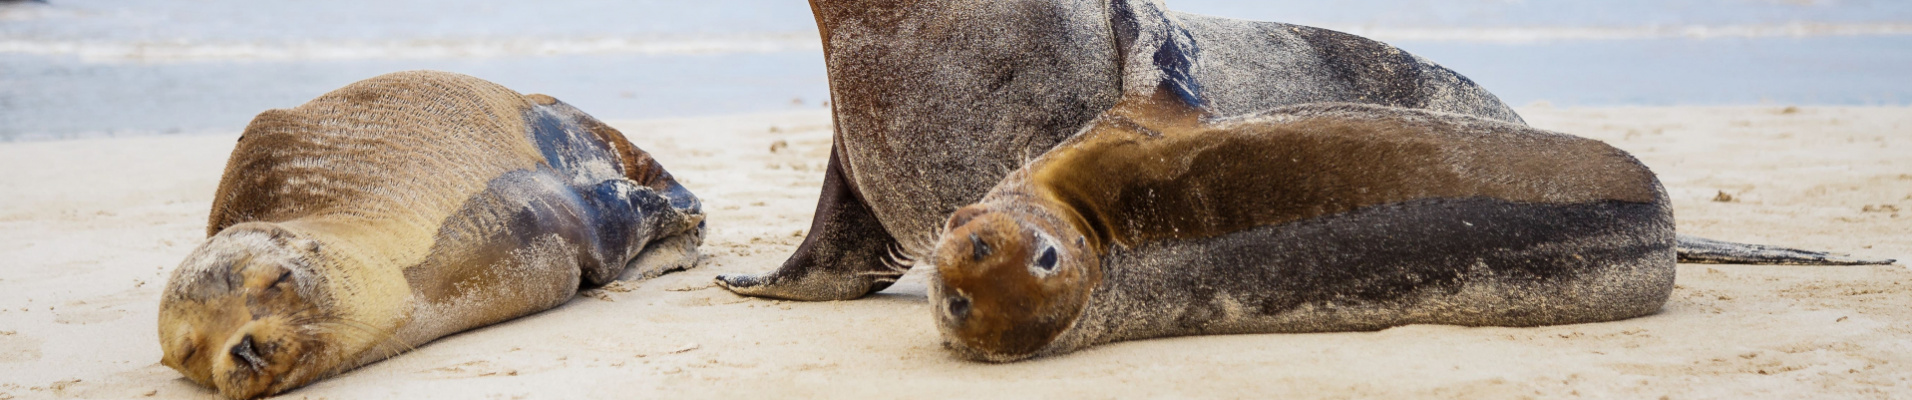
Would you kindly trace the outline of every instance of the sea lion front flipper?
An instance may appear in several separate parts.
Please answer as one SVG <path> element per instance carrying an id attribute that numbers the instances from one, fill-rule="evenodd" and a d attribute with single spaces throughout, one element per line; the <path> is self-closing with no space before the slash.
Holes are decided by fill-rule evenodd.
<path id="1" fill-rule="evenodd" d="M 1682 234 L 1676 236 L 1677 244 L 1678 263 L 1731 264 L 1825 265 L 1892 265 L 1897 260 L 1889 259 L 1862 259 L 1846 255 L 1754 244 L 1728 242 Z"/>
<path id="2" fill-rule="evenodd" d="M 857 194 L 843 169 L 839 151 L 833 148 L 815 217 L 810 232 L 795 253 L 778 269 L 766 275 L 724 274 L 716 277 L 716 284 L 740 295 L 811 301 L 842 300 L 857 298 L 886 288 L 902 276 L 908 267 L 894 261 L 899 242 L 884 229 L 872 210 Z"/>

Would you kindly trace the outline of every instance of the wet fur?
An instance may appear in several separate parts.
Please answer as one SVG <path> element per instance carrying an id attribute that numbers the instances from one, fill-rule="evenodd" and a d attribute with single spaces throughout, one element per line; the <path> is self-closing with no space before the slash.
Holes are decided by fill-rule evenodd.
<path id="1" fill-rule="evenodd" d="M 693 259 L 703 231 L 698 201 L 648 156 L 608 126 L 549 96 L 522 95 L 489 82 L 457 74 L 419 71 L 389 74 L 355 83 L 292 109 L 266 111 L 253 120 L 235 149 L 214 199 L 207 240 L 176 272 L 161 303 L 160 331 L 166 364 L 235 399 L 275 393 L 410 349 L 449 334 L 561 305 L 581 288 L 610 283 L 634 260 L 656 260 L 681 269 L 683 253 Z M 675 257 L 643 257 L 655 250 Z"/>

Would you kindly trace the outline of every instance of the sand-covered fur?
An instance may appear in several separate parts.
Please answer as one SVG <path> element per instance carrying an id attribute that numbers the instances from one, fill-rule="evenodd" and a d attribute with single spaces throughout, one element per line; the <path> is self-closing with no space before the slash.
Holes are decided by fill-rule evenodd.
<path id="1" fill-rule="evenodd" d="M 233 151 L 213 200 L 205 242 L 174 271 L 161 302 L 158 327 L 165 364 L 233 399 L 276 393 L 419 346 L 445 335 L 547 309 L 563 303 L 581 288 L 609 284 L 634 259 L 651 260 L 647 271 L 688 268 L 703 232 L 699 201 L 618 132 L 550 96 L 525 96 L 477 78 L 448 73 L 420 71 L 389 74 L 352 84 L 295 108 L 263 112 L 249 125 Z M 642 258 L 647 249 L 676 256 Z"/>

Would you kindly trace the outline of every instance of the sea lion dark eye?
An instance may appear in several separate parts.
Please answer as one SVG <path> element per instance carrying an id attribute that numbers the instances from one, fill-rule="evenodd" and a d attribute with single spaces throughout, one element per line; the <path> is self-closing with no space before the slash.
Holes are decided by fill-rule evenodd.
<path id="1" fill-rule="evenodd" d="M 1055 268 L 1058 258 L 1054 247 L 1046 247 L 1036 261 L 1036 266 L 1046 271 L 1051 271 Z"/>

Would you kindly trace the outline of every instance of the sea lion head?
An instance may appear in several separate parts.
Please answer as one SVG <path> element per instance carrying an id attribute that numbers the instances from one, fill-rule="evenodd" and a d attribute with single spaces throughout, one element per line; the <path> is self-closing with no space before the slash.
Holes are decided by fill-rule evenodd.
<path id="1" fill-rule="evenodd" d="M 1040 210 L 1000 210 L 973 204 L 954 213 L 933 256 L 939 278 L 931 286 L 929 298 L 935 306 L 938 325 L 949 347 L 965 357 L 996 362 L 1016 361 L 1037 355 L 1073 325 L 1088 302 L 1090 294 L 1101 277 L 1099 261 L 1076 230 Z"/>
<path id="2" fill-rule="evenodd" d="M 158 327 L 164 363 L 196 382 L 216 389 L 227 398 L 244 399 L 281 392 L 330 374 L 344 361 L 341 343 L 365 343 L 365 335 L 334 314 L 331 294 L 317 269 L 322 267 L 321 242 L 297 235 L 272 223 L 248 222 L 225 228 L 198 248 L 175 270 L 161 301 Z"/>

